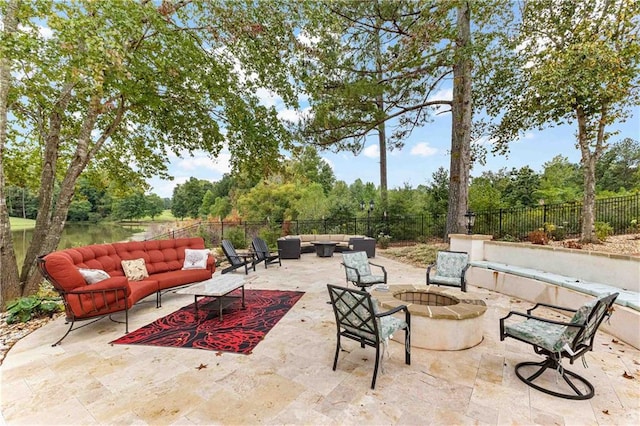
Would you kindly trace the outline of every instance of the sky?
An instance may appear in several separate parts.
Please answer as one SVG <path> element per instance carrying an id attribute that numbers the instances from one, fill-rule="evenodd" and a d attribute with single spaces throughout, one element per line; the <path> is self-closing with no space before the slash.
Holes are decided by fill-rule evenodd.
<path id="1" fill-rule="evenodd" d="M 388 188 L 392 189 L 402 187 L 406 184 L 413 188 L 431 183 L 434 172 L 440 167 L 449 168 L 449 152 L 451 141 L 451 113 L 435 115 L 433 122 L 415 130 L 406 140 L 403 149 L 388 152 L 387 159 Z M 510 152 L 507 156 L 490 154 L 490 145 L 486 145 L 489 152 L 484 166 L 475 163 L 471 171 L 471 177 L 479 176 L 483 171 L 497 171 L 502 168 L 513 169 L 528 166 L 540 174 L 544 169 L 544 164 L 558 155 L 564 156 L 572 163 L 580 163 L 580 152 L 576 145 L 577 125 L 564 125 L 557 127 L 550 127 L 541 131 L 535 130 L 528 131 L 520 140 L 513 142 L 510 146 Z M 164 198 L 171 198 L 175 185 L 186 182 L 190 177 L 212 181 L 220 180 L 224 173 L 230 172 L 228 151 L 224 151 L 217 159 L 213 160 L 204 153 L 198 153 L 193 157 L 187 156 L 183 158 L 173 157 L 169 165 L 169 173 L 174 177 L 174 181 L 165 181 L 155 178 L 148 181 L 152 188 L 150 192 L 155 193 Z M 359 178 L 364 182 L 372 182 L 378 187 L 380 182 L 379 175 L 379 152 L 376 134 L 372 134 L 368 139 L 362 152 L 356 156 L 350 152 L 340 152 L 320 151 L 320 156 L 325 159 L 332 168 L 337 179 L 350 184 Z M 628 137 L 640 141 L 640 105 L 631 110 L 633 115 L 625 122 L 609 128 L 607 130 L 619 130 L 619 134 L 611 137 L 610 144 Z M 286 109 L 281 100 L 265 92 L 260 94 L 261 102 L 267 106 L 274 105 L 279 112 L 280 118 L 293 119 L 299 112 Z M 439 93 L 434 96 L 442 99 L 451 93 Z"/>

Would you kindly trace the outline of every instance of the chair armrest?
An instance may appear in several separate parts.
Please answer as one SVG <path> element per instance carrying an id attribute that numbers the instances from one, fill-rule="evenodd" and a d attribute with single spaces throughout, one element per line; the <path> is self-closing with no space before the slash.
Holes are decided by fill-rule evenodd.
<path id="1" fill-rule="evenodd" d="M 384 273 L 386 276 L 386 270 L 384 266 L 377 264 L 369 262 L 369 263 L 371 266 L 375 266 L 381 269 Z"/>
<path id="2" fill-rule="evenodd" d="M 574 313 L 578 310 L 574 309 L 560 306 L 547 303 L 539 302 L 533 307 L 527 310 L 527 314 L 531 315 L 532 312 L 536 309 L 540 307 L 544 307 L 551 308 L 557 310 L 561 310 Z"/>
<path id="3" fill-rule="evenodd" d="M 124 291 L 125 297 L 129 296 L 131 292 L 130 286 L 128 284 L 126 277 L 113 277 L 106 279 L 90 285 L 79 287 L 67 293 L 70 294 L 76 294 L 80 295 L 82 294 L 101 293 L 107 291 L 116 291 L 120 290 Z"/>
<path id="4" fill-rule="evenodd" d="M 391 315 L 400 311 L 403 310 L 408 312 L 408 307 L 405 305 L 400 305 L 396 307 L 387 311 L 383 312 L 376 313 L 375 316 L 379 318 L 382 317 Z"/>
<path id="5" fill-rule="evenodd" d="M 372 263 L 368 263 L 372 266 L 375 266 L 381 269 L 383 273 L 384 277 L 384 280 L 386 284 L 387 278 L 387 272 L 384 266 L 378 264 Z"/>
<path id="6" fill-rule="evenodd" d="M 410 329 L 411 316 L 410 312 L 408 309 L 407 305 L 400 305 L 396 307 L 387 311 L 380 313 L 376 313 L 374 317 L 379 318 L 386 316 L 394 314 L 402 310 L 403 311 L 405 312 L 405 321 L 409 327 Z"/>
<path id="7" fill-rule="evenodd" d="M 341 263 L 344 267 L 350 269 L 354 270 L 357 276 L 359 282 L 360 278 L 360 275 L 358 269 L 347 265 L 343 263 Z"/>
<path id="8" fill-rule="evenodd" d="M 554 320 L 546 318 L 536 316 L 515 311 L 511 311 L 506 317 L 500 318 L 501 327 L 504 321 L 513 315 L 523 317 L 528 319 L 532 319 L 551 324 L 561 325 L 568 326 L 572 326 L 580 328 L 584 328 L 585 325 L 576 323 L 572 323 L 564 321 Z"/>
<path id="9" fill-rule="evenodd" d="M 428 266 L 427 264 L 426 275 L 426 283 L 429 284 L 429 276 L 432 268 L 435 267 L 435 264 L 429 264 Z"/>

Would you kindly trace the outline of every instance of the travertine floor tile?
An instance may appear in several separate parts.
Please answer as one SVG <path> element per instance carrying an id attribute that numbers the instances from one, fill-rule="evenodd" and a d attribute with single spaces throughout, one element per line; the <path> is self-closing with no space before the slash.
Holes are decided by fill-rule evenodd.
<path id="1" fill-rule="evenodd" d="M 640 424 L 640 351 L 603 333 L 598 334 L 595 351 L 587 355 L 588 370 L 580 362 L 566 367 L 587 377 L 596 387 L 596 396 L 589 401 L 569 401 L 546 395 L 526 386 L 514 374 L 515 363 L 539 359 L 529 345 L 511 340 L 499 341 L 498 319 L 512 309 L 524 311 L 533 304 L 471 286 L 470 290 L 487 303 L 488 309 L 482 321 L 483 341 L 476 347 L 461 351 L 441 352 L 412 348 L 412 365 L 405 365 L 402 343 L 390 342 L 390 357 L 384 359 L 384 372 L 379 371 L 376 390 L 370 389 L 375 353 L 374 348 L 361 348 L 353 341 L 344 340 L 336 371 L 331 370 L 336 342 L 336 328 L 325 284 L 346 285 L 338 253 L 332 258 L 318 258 L 313 254 L 305 254 L 301 260 L 283 260 L 283 267 L 260 268 L 250 274 L 246 289 L 304 290 L 305 294 L 267 335 L 250 356 L 199 350 L 108 344 L 124 334 L 124 326 L 105 319 L 70 334 L 58 347 L 50 347 L 67 329 L 63 319 L 56 320 L 21 340 L 11 350 L 0 367 L 2 424 L 67 424 L 240 425 L 257 424 L 352 425 L 373 424 L 404 425 L 567 425 L 580 424 L 625 425 Z M 193 302 L 191 297 L 170 292 L 163 296 L 163 306 L 157 310 L 153 298 L 135 306 L 130 313 L 130 331 Z M 424 283 L 424 271 L 380 256 L 374 260 L 387 268 L 390 283 Z"/>

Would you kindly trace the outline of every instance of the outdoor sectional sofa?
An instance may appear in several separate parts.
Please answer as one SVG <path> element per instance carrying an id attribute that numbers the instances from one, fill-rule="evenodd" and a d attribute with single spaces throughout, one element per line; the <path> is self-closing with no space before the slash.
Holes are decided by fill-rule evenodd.
<path id="1" fill-rule="evenodd" d="M 128 334 L 128 310 L 137 302 L 155 293 L 157 306 L 161 307 L 161 294 L 168 289 L 206 280 L 212 277 L 215 270 L 215 259 L 205 247 L 203 238 L 183 238 L 179 239 L 158 240 L 92 245 L 61 250 L 42 256 L 38 260 L 38 265 L 43 275 L 53 286 L 63 299 L 67 322 L 71 324 L 66 333 L 54 346 L 60 343 L 71 332 L 76 321 L 99 319 L 107 315 L 124 311 L 125 315 L 125 330 Z"/>
<path id="2" fill-rule="evenodd" d="M 314 252 L 315 248 L 312 242 L 321 241 L 328 241 L 337 242 L 336 251 L 343 251 L 347 250 L 358 251 L 366 251 L 369 258 L 375 257 L 376 239 L 359 235 L 335 234 L 303 234 L 301 235 L 290 235 L 279 238 L 277 242 L 281 259 L 298 259 L 304 253 Z"/>

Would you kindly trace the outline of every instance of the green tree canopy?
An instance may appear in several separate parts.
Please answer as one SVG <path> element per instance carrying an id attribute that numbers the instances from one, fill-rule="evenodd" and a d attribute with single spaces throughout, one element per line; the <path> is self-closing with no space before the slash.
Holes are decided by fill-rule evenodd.
<path id="1" fill-rule="evenodd" d="M 167 167 L 170 152 L 182 157 L 202 149 L 215 158 L 224 147 L 230 151 L 234 169 L 258 176 L 271 173 L 282 158 L 281 148 L 289 148 L 289 136 L 277 118 L 275 108 L 262 106 L 257 95 L 258 88 L 266 88 L 280 96 L 287 105 L 296 106 L 297 100 L 288 76 L 289 52 L 295 37 L 294 16 L 269 2 L 245 2 L 219 0 L 215 2 L 140 2 L 115 0 L 62 2 L 43 0 L 28 2 L 10 0 L 0 3 L 0 12 L 3 22 L 0 38 L 0 102 L 0 170 L 2 174 L 0 198 L 4 199 L 5 153 L 21 142 L 39 155 L 40 174 L 37 179 L 40 203 L 34 234 L 19 278 L 16 274 L 7 211 L 0 204 L 0 219 L 2 264 L 0 301 L 37 291 L 39 281 L 34 258 L 56 248 L 79 177 L 91 163 L 108 172 L 111 181 L 144 190 L 146 177 L 157 176 L 168 178 Z"/>

